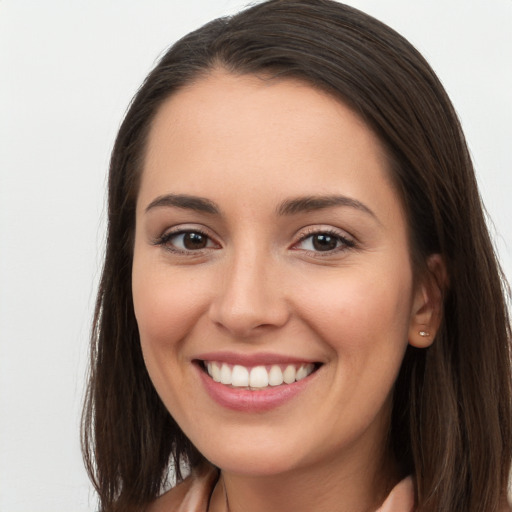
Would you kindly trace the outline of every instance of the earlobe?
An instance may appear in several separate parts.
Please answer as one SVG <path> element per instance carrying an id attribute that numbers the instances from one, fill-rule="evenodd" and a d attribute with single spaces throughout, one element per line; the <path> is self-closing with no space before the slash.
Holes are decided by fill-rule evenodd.
<path id="1" fill-rule="evenodd" d="M 433 343 L 442 319 L 444 290 L 446 289 L 448 280 L 445 262 L 440 254 L 434 254 L 428 257 L 426 273 L 418 283 L 414 298 L 409 329 L 409 344 L 418 348 L 426 348 Z"/>

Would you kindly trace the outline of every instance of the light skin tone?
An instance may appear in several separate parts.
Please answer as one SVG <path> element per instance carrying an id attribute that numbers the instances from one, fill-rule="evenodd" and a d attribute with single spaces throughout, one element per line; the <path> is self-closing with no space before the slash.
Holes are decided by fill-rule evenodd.
<path id="1" fill-rule="evenodd" d="M 390 180 L 386 156 L 377 138 L 350 109 L 332 97 L 296 80 L 266 80 L 253 76 L 234 76 L 219 70 L 172 95 L 158 111 L 150 132 L 137 204 L 133 272 L 133 298 L 144 357 L 152 381 L 169 411 L 200 452 L 221 470 L 221 480 L 213 495 L 210 511 L 223 510 L 227 496 L 230 512 L 307 511 L 360 512 L 377 509 L 398 478 L 394 461 L 385 447 L 390 418 L 392 389 L 408 342 L 421 348 L 429 345 L 435 334 L 440 296 L 428 280 L 415 278 L 410 259 L 406 219 L 399 197 Z M 316 370 L 298 394 L 265 411 L 241 411 L 227 408 L 212 399 L 202 382 L 199 355 L 212 352 L 256 356 L 262 353 L 314 362 Z M 441 268 L 436 256 L 429 261 L 431 268 Z M 165 497 L 152 510 L 165 510 Z M 428 338 L 418 335 L 423 329 L 431 332 Z"/>

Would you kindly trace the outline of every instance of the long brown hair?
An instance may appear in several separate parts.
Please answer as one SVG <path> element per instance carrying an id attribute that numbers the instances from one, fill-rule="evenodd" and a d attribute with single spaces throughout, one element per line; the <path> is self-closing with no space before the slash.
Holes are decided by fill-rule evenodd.
<path id="1" fill-rule="evenodd" d="M 427 349 L 408 348 L 395 389 L 390 444 L 404 474 L 415 474 L 418 511 L 455 512 L 496 511 L 506 489 L 512 448 L 511 407 L 510 325 L 506 306 L 503 277 L 490 240 L 467 146 L 457 116 L 440 82 L 423 57 L 405 39 L 384 24 L 355 9 L 330 0 L 273 0 L 256 5 L 232 17 L 217 19 L 183 38 L 171 47 L 145 81 L 130 106 L 116 140 L 110 164 L 108 207 L 108 234 L 105 263 L 99 289 L 93 326 L 90 377 L 83 417 L 83 447 L 86 464 L 100 498 L 102 512 L 140 510 L 160 493 L 171 466 L 180 480 L 182 467 L 193 467 L 203 459 L 171 417 L 154 390 L 144 365 L 132 302 L 131 275 L 136 201 L 149 127 L 161 104 L 173 93 L 219 67 L 234 73 L 299 78 L 332 94 L 353 108 L 381 140 L 393 165 L 392 178 L 401 195 L 408 216 L 412 257 L 416 272 L 422 272 L 429 254 L 440 253 L 446 264 L 450 283 L 445 291 L 442 324 L 432 346 Z"/>

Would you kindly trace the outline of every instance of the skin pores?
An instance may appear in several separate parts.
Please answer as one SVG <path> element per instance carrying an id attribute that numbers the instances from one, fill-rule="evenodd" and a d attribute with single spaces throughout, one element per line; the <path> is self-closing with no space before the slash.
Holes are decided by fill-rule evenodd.
<path id="1" fill-rule="evenodd" d="M 326 470 L 345 479 L 372 481 L 388 461 L 384 447 L 390 414 L 392 389 L 411 333 L 423 304 L 424 290 L 414 288 L 404 211 L 388 176 L 386 158 L 377 138 L 348 107 L 326 94 L 296 80 L 265 80 L 251 76 L 234 76 L 218 71 L 171 96 L 160 109 L 151 128 L 137 205 L 133 271 L 133 299 L 145 361 L 156 390 L 181 428 L 205 457 L 235 479 L 301 474 L 319 475 Z M 255 390 L 218 383 L 205 372 L 208 363 L 243 373 L 261 365 L 267 371 L 310 364 L 316 370 L 299 382 Z"/>

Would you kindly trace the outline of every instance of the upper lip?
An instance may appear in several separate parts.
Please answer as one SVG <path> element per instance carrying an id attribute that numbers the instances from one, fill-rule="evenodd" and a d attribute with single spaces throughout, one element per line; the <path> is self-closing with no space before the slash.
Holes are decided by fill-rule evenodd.
<path id="1" fill-rule="evenodd" d="M 272 353 L 259 353 L 247 354 L 223 351 L 199 354 L 192 359 L 197 360 L 215 362 L 223 362 L 229 364 L 250 367 L 263 365 L 284 364 L 298 364 L 317 363 L 318 361 L 311 359 L 294 356 L 284 355 Z"/>

